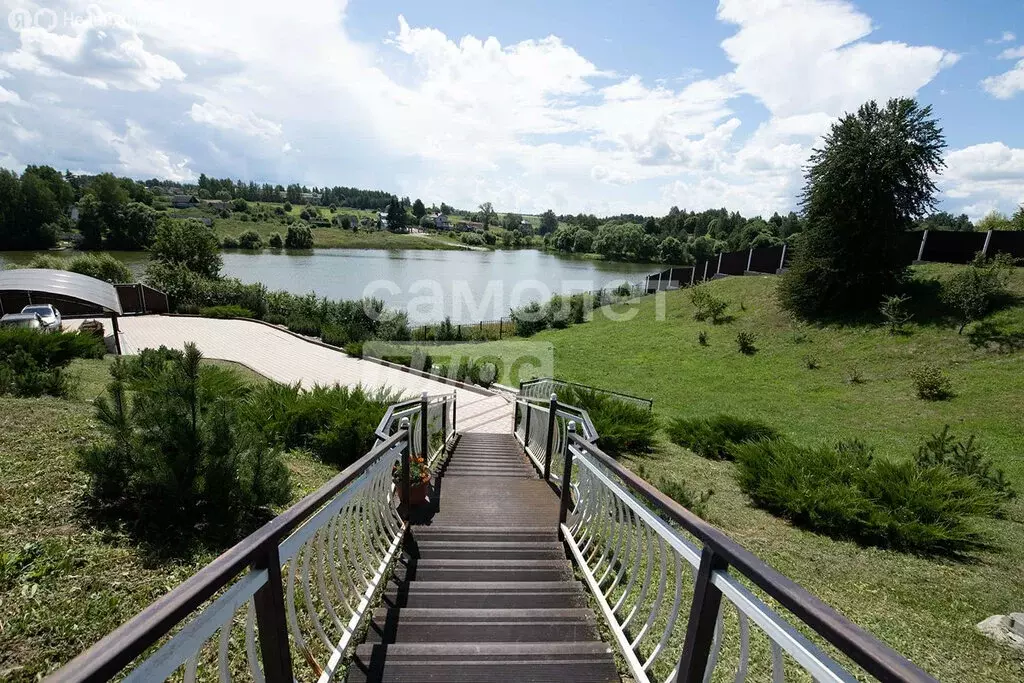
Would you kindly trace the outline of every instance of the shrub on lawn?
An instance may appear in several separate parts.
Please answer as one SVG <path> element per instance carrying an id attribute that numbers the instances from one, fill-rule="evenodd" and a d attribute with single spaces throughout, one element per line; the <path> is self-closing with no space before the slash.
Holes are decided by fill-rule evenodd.
<path id="1" fill-rule="evenodd" d="M 77 377 L 71 375 L 62 367 L 43 367 L 27 352 L 19 348 L 0 361 L 0 395 L 9 395 L 19 397 L 37 397 L 47 395 L 67 399 L 75 394 L 78 384 Z"/>
<path id="2" fill-rule="evenodd" d="M 131 270 L 122 262 L 107 253 L 89 253 L 76 256 L 70 259 L 47 254 L 34 256 L 27 266 L 29 268 L 43 268 L 65 270 L 81 274 L 111 283 L 126 283 L 134 280 Z"/>
<path id="3" fill-rule="evenodd" d="M 958 333 L 962 333 L 967 324 L 982 317 L 991 310 L 997 298 L 1005 295 L 1008 281 L 1015 265 L 1015 259 L 1006 254 L 1000 254 L 990 261 L 980 252 L 969 267 L 959 270 L 942 284 L 941 297 L 942 301 L 953 310 L 959 322 Z"/>
<path id="4" fill-rule="evenodd" d="M 321 337 L 322 341 L 328 344 L 339 347 L 343 347 L 349 342 L 350 338 L 346 330 L 342 326 L 330 324 L 322 327 L 321 332 Z"/>
<path id="5" fill-rule="evenodd" d="M 102 358 L 106 349 L 102 342 L 93 335 L 76 332 L 61 332 L 42 334 L 33 330 L 21 328 L 0 329 L 0 363 L 20 349 L 38 365 L 45 369 L 65 366 L 77 358 Z"/>
<path id="6" fill-rule="evenodd" d="M 522 337 L 528 337 L 543 330 L 548 326 L 548 322 L 545 311 L 539 302 L 531 302 L 517 309 L 513 309 L 510 314 L 516 335 Z"/>
<path id="7" fill-rule="evenodd" d="M 695 309 L 693 318 L 698 321 L 711 320 L 714 325 L 723 321 L 722 317 L 728 307 L 728 303 L 714 295 L 707 286 L 701 285 L 691 289 L 690 297 Z"/>
<path id="8" fill-rule="evenodd" d="M 753 333 L 745 331 L 742 331 L 737 334 L 736 342 L 737 340 L 738 350 L 745 355 L 754 355 L 757 351 L 755 344 L 755 337 Z"/>
<path id="9" fill-rule="evenodd" d="M 709 344 L 707 331 L 701 330 L 698 334 L 698 342 L 700 346 L 707 347 Z"/>
<path id="10" fill-rule="evenodd" d="M 784 440 L 764 440 L 737 445 L 734 452 L 739 465 L 738 482 L 756 505 L 806 528 L 831 536 L 900 550 L 930 553 L 960 552 L 984 546 L 986 538 L 971 526 L 971 517 L 997 515 L 1000 507 L 997 497 L 972 479 L 939 465 L 921 465 L 911 460 L 897 462 L 875 457 L 871 449 L 858 442 L 849 442 L 830 447 L 803 448 Z"/>
<path id="11" fill-rule="evenodd" d="M 263 248 L 263 242 L 261 236 L 254 230 L 248 230 L 238 235 L 238 246 L 243 249 L 258 250 Z"/>
<path id="12" fill-rule="evenodd" d="M 806 368 L 810 370 L 814 370 L 820 368 L 820 362 L 818 358 L 814 355 L 808 354 L 803 357 L 803 361 Z"/>
<path id="13" fill-rule="evenodd" d="M 883 297 L 879 310 L 884 320 L 890 335 L 895 335 L 901 332 L 904 325 L 912 319 L 913 315 L 906 310 L 906 304 L 910 301 L 910 296 L 906 295 L 891 295 Z"/>
<path id="14" fill-rule="evenodd" d="M 202 308 L 199 313 L 202 317 L 223 319 L 240 318 L 255 318 L 253 312 L 248 309 L 235 305 L 222 305 Z"/>
<path id="15" fill-rule="evenodd" d="M 280 249 L 284 247 L 284 241 L 280 233 L 274 232 L 269 236 L 268 241 L 268 247 L 276 249 Z"/>
<path id="16" fill-rule="evenodd" d="M 293 315 L 288 317 L 286 324 L 289 330 L 306 336 L 317 337 L 321 335 L 321 326 L 319 322 L 312 318 L 299 315 Z"/>
<path id="17" fill-rule="evenodd" d="M 193 344 L 188 344 L 183 355 L 154 368 L 141 379 L 125 379 L 124 369 L 115 364 L 106 395 L 96 399 L 96 414 L 108 439 L 79 451 L 79 465 L 90 477 L 92 496 L 99 502 L 122 513 L 124 521 L 176 530 L 175 536 L 197 532 L 219 540 L 237 538 L 243 530 L 267 516 L 269 506 L 286 503 L 290 497 L 289 475 L 278 451 L 245 423 L 244 402 L 250 387 L 237 371 L 201 364 L 202 356 Z"/>
<path id="18" fill-rule="evenodd" d="M 922 467 L 937 466 L 944 466 L 956 473 L 974 479 L 980 486 L 993 492 L 1007 500 L 1016 499 L 1016 493 L 1006 479 L 1003 470 L 994 468 L 991 460 L 986 458 L 980 449 L 975 444 L 975 436 L 971 435 L 966 441 L 957 441 L 950 432 L 950 428 L 947 424 L 940 433 L 934 434 L 922 444 L 916 457 L 917 464 Z"/>
<path id="19" fill-rule="evenodd" d="M 587 411 L 599 436 L 598 446 L 611 456 L 616 457 L 625 454 L 635 454 L 647 452 L 652 448 L 658 425 L 656 419 L 650 410 L 637 404 L 625 401 L 604 393 L 580 387 L 570 386 L 557 391 L 558 401 L 581 408 Z"/>
<path id="20" fill-rule="evenodd" d="M 636 467 L 636 474 L 641 478 L 646 480 L 674 501 L 691 512 L 702 518 L 707 519 L 707 505 L 710 499 L 714 494 L 714 489 L 709 489 L 702 491 L 694 491 L 684 480 L 671 478 L 656 477 L 654 473 L 649 472 L 642 462 Z"/>
<path id="21" fill-rule="evenodd" d="M 246 412 L 253 417 L 253 426 L 270 442 L 286 449 L 304 448 L 311 451 L 322 460 L 342 468 L 356 461 L 372 448 L 376 440 L 375 431 L 388 406 L 398 400 L 398 396 L 387 390 L 368 392 L 361 387 L 353 389 L 336 385 L 329 387 L 316 385 L 309 391 L 302 391 L 299 385 L 266 384 L 255 389 L 249 399 Z"/>
<path id="22" fill-rule="evenodd" d="M 710 418 L 676 418 L 668 425 L 667 434 L 673 442 L 689 449 L 702 457 L 721 460 L 734 458 L 734 451 L 739 444 L 751 441 L 778 439 L 779 435 L 774 428 L 755 420 L 748 420 L 721 414 Z"/>
<path id="23" fill-rule="evenodd" d="M 911 376 L 917 396 L 922 400 L 939 401 L 952 397 L 952 385 L 950 380 L 940 368 L 931 364 L 926 364 L 912 370 Z"/>
<path id="24" fill-rule="evenodd" d="M 313 235 L 309 227 L 302 225 L 293 225 L 288 228 L 285 240 L 285 246 L 290 249 L 312 249 L 314 242 Z"/>
<path id="25" fill-rule="evenodd" d="M 220 242 L 220 247 L 224 249 L 235 249 L 239 248 L 239 242 L 237 238 L 233 236 L 228 235 L 223 237 Z"/>

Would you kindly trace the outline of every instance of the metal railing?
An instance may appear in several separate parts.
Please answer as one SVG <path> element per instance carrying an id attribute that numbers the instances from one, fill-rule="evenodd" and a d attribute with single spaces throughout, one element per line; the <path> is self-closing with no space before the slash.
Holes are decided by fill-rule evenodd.
<path id="1" fill-rule="evenodd" d="M 927 673 L 753 555 L 720 530 L 683 507 L 601 451 L 596 443 L 599 436 L 585 410 L 559 404 L 553 394 L 547 403 L 521 396 L 516 400 L 515 434 L 538 471 L 559 490 L 561 498 L 559 532 L 595 599 L 634 678 L 639 683 L 726 680 L 782 680 L 798 671 L 816 681 L 852 681 L 866 674 L 882 681 L 935 681 Z M 779 605 L 795 617 L 794 624 L 774 607 Z"/>
<path id="2" fill-rule="evenodd" d="M 330 481 L 230 549 L 47 679 L 62 682 L 106 681 L 115 678 L 133 681 L 240 679 L 281 683 L 310 679 L 333 681 L 401 544 L 407 527 L 394 479 L 402 486 L 401 500 L 409 500 L 411 458 L 426 453 L 435 465 L 456 429 L 455 395 L 425 396 L 391 406 L 377 428 L 378 442 L 370 452 Z"/>
<path id="3" fill-rule="evenodd" d="M 532 398 L 545 399 L 550 395 L 566 388 L 575 388 L 608 396 L 624 402 L 638 405 L 649 410 L 653 408 L 653 400 L 619 392 L 599 388 L 579 383 L 556 379 L 550 377 L 521 381 L 519 386 L 520 394 Z"/>

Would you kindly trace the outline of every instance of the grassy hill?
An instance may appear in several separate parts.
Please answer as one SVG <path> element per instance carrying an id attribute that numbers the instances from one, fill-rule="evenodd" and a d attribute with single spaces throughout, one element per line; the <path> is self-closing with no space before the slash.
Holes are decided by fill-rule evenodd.
<path id="1" fill-rule="evenodd" d="M 82 379 L 77 399 L 0 397 L 0 538 L 0 681 L 35 681 L 91 645 L 212 560 L 218 552 L 200 549 L 187 558 L 156 557 L 127 535 L 114 529 L 93 527 L 79 505 L 88 480 L 76 466 L 76 449 L 98 437 L 92 402 L 110 380 L 108 370 L 112 357 L 102 360 L 76 360 L 70 369 Z M 298 452 L 286 455 L 293 482 L 293 502 L 319 487 L 338 471 Z M 252 383 L 269 381 L 247 368 L 223 361 L 203 361 L 236 368 Z"/>
<path id="2" fill-rule="evenodd" d="M 912 290 L 915 318 L 905 335 L 891 336 L 875 322 L 801 326 L 780 310 L 774 299 L 775 277 L 735 277 L 707 285 L 730 303 L 731 322 L 719 325 L 695 321 L 688 291 L 665 293 L 662 320 L 657 296 L 647 296 L 615 309 L 633 318 L 628 321 L 610 320 L 600 311 L 590 323 L 539 333 L 528 341 L 552 345 L 557 377 L 652 398 L 658 418 L 728 414 L 766 421 L 797 443 L 808 445 L 856 436 L 877 447 L 878 454 L 895 458 L 912 458 L 923 439 L 949 425 L 961 437 L 976 434 L 979 445 L 1001 466 L 1022 497 L 1012 504 L 1008 519 L 977 522 L 1000 546 L 965 561 L 928 558 L 837 541 L 796 528 L 751 505 L 735 483 L 733 463 L 708 461 L 662 439 L 653 453 L 625 464 L 685 481 L 694 489 L 715 491 L 708 505 L 710 519 L 752 550 L 944 681 L 1003 681 L 1024 679 L 1024 658 L 977 635 L 973 625 L 989 616 L 1024 609 L 1024 435 L 1021 412 L 1024 407 L 1024 351 L 998 350 L 971 326 L 961 336 L 936 301 L 937 280 L 955 271 L 953 266 L 930 265 L 916 268 Z M 937 365 L 951 377 L 955 396 L 946 401 L 930 402 L 917 399 L 910 378 L 911 370 L 928 361 Z M 1016 299 L 988 319 L 1005 338 L 1024 334 L 1024 269 L 1017 269 L 1010 286 Z M 753 333 L 758 351 L 753 357 L 739 354 L 736 338 L 740 330 Z M 502 342 L 478 346 L 478 354 L 501 353 Z M 807 369 L 807 357 L 817 358 L 819 369 Z M 698 344 L 700 331 L 707 332 L 708 346 Z"/>

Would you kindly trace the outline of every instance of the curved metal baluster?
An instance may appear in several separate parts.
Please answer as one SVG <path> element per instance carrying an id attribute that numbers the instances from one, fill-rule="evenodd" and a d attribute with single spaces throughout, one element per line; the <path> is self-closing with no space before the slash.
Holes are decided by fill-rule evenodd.
<path id="1" fill-rule="evenodd" d="M 644 544 L 647 546 L 647 559 L 644 579 L 638 599 L 622 623 L 622 630 L 625 631 L 641 608 L 646 599 L 650 583 L 650 579 L 652 575 L 654 562 L 653 551 L 654 544 L 648 541 Z"/>
<path id="2" fill-rule="evenodd" d="M 342 573 L 346 580 L 346 584 L 351 588 L 351 592 L 345 592 L 345 602 L 351 612 L 355 615 L 355 609 L 350 602 L 359 593 L 351 571 L 352 561 L 350 560 L 351 550 L 349 546 L 348 529 L 348 523 L 352 515 L 351 502 L 345 507 L 337 519 L 337 538 L 336 545 L 338 553 L 338 563 L 341 567 Z"/>
<path id="3" fill-rule="evenodd" d="M 219 679 L 221 683 L 230 683 L 231 677 L 229 670 L 229 644 L 231 632 L 233 625 L 233 617 L 221 627 L 218 646 L 218 669 Z"/>
<path id="4" fill-rule="evenodd" d="M 611 531 L 611 516 L 609 509 L 614 498 L 611 492 L 602 486 L 601 490 L 603 502 L 602 501 L 601 516 L 596 531 L 598 538 L 597 546 L 600 550 L 600 554 L 596 557 L 596 561 L 592 561 L 592 573 L 596 576 L 605 560 L 609 555 L 610 549 L 609 538 Z"/>
<path id="5" fill-rule="evenodd" d="M 316 606 L 313 601 L 310 582 L 310 555 L 314 553 L 314 546 L 315 538 L 321 532 L 317 530 L 309 540 L 303 545 L 301 575 L 304 600 L 308 617 L 311 621 L 317 634 L 328 650 L 333 649 L 333 644 L 323 629 Z"/>
<path id="6" fill-rule="evenodd" d="M 255 634 L 255 608 L 253 599 L 249 599 L 245 624 L 245 633 L 246 631 L 245 646 L 250 673 L 252 676 L 254 683 L 266 683 L 259 664 L 259 658 L 256 651 Z"/>
<path id="7" fill-rule="evenodd" d="M 666 547 L 663 538 L 659 535 L 658 539 L 660 566 L 659 580 L 657 594 L 652 606 L 648 619 L 631 644 L 632 649 L 635 651 L 640 643 L 656 620 L 661 608 L 665 590 L 667 576 Z"/>
<path id="8" fill-rule="evenodd" d="M 773 683 L 783 683 L 785 677 L 784 672 L 784 665 L 783 652 L 781 646 L 774 641 L 771 641 L 772 661 L 772 679 Z"/>
<path id="9" fill-rule="evenodd" d="M 619 570 L 605 593 L 606 599 L 619 584 L 629 564 L 629 559 L 631 555 L 633 530 L 637 521 L 637 519 L 630 508 L 623 506 L 624 528 L 623 541 L 626 550 L 619 561 Z"/>
<path id="10" fill-rule="evenodd" d="M 598 581 L 598 585 L 602 585 L 609 575 L 611 571 L 615 569 L 622 546 L 625 533 L 625 526 L 621 520 L 625 513 L 625 506 L 622 500 L 618 496 L 614 496 L 613 500 L 612 521 L 613 525 L 612 532 L 612 544 L 611 542 L 612 553 L 608 565 L 601 577 Z"/>
<path id="11" fill-rule="evenodd" d="M 343 508 L 330 522 L 328 536 L 328 566 L 335 591 L 350 614 L 354 615 L 355 611 L 349 601 L 349 595 L 341 583 L 338 574 L 338 564 L 342 565 L 343 569 L 346 562 L 338 541 L 339 528 L 341 520 L 347 508 Z"/>
<path id="12" fill-rule="evenodd" d="M 345 521 L 345 546 L 349 560 L 348 566 L 351 571 L 354 584 L 354 591 L 353 595 L 358 605 L 358 596 L 365 581 L 365 573 L 361 561 L 361 543 L 357 540 L 359 497 L 353 495 L 348 514 Z"/>
<path id="13" fill-rule="evenodd" d="M 710 652 L 703 679 L 704 683 L 710 683 L 714 670 L 717 665 L 722 645 L 724 626 L 724 610 L 720 607 L 717 616 L 714 634 Z"/>
<path id="14" fill-rule="evenodd" d="M 365 528 L 363 522 L 365 507 L 365 490 L 355 497 L 356 505 L 353 516 L 354 528 L 353 532 L 357 537 L 354 552 L 358 561 L 359 581 L 359 586 L 361 590 L 372 575 L 371 565 L 366 552 L 365 535 Z"/>
<path id="15" fill-rule="evenodd" d="M 288 575 L 288 580 L 286 588 L 287 610 L 287 616 L 290 629 L 297 649 L 304 654 L 308 662 L 313 661 L 308 647 L 299 627 L 295 603 L 295 586 L 296 566 L 299 562 L 299 558 L 304 549 L 300 547 L 296 552 L 295 556 L 289 560 Z"/>
<path id="16" fill-rule="evenodd" d="M 328 569 L 330 562 L 326 556 L 326 544 L 324 536 L 329 534 L 330 521 L 314 537 L 317 541 L 317 565 L 316 569 L 317 585 L 321 597 L 321 601 L 336 628 L 342 631 L 348 630 L 336 613 L 335 608 L 327 587 L 326 576 L 333 569 Z"/>
<path id="17" fill-rule="evenodd" d="M 195 683 L 198 663 L 198 653 L 192 657 L 186 659 L 183 679 L 185 683 Z"/>
<path id="18" fill-rule="evenodd" d="M 597 501 L 597 493 L 594 479 L 588 470 L 582 470 L 581 475 L 581 486 L 585 486 L 582 502 L 582 509 L 579 516 L 578 527 L 580 533 L 577 543 L 582 557 L 586 558 L 589 554 L 593 539 L 592 527 Z"/>
<path id="19" fill-rule="evenodd" d="M 632 562 L 629 569 L 629 578 L 626 586 L 621 596 L 612 608 L 612 614 L 618 614 L 631 593 L 636 582 L 637 577 L 640 572 L 640 563 L 643 555 L 644 541 L 646 538 L 646 526 L 638 516 L 634 514 L 633 518 L 635 522 L 631 539 L 633 541 Z"/>
<path id="20" fill-rule="evenodd" d="M 592 480 L 592 485 L 591 487 L 593 502 L 590 509 L 590 513 L 586 525 L 587 542 L 586 543 L 586 551 L 583 555 L 584 560 L 589 568 L 591 565 L 591 561 L 596 555 L 600 541 L 599 531 L 603 506 L 605 499 L 603 489 Z"/>
<path id="21" fill-rule="evenodd" d="M 673 604 L 666 624 L 663 631 L 662 638 L 652 651 L 649 657 L 643 664 L 643 668 L 645 671 L 650 667 L 667 645 L 672 635 L 674 627 L 679 615 L 683 591 L 682 568 L 682 559 L 678 552 L 671 550 L 675 560 L 674 568 L 675 572 L 675 588 Z"/>
<path id="22" fill-rule="evenodd" d="M 736 611 L 738 616 L 740 635 L 740 646 L 739 661 L 736 675 L 734 679 L 735 683 L 740 683 L 746 680 L 749 664 L 749 639 L 750 633 L 748 617 L 736 606 Z"/>

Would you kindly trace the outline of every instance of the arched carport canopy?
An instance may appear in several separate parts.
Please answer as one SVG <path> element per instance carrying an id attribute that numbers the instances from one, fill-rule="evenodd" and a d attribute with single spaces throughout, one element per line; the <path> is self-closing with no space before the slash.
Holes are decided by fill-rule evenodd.
<path id="1" fill-rule="evenodd" d="M 62 270 L 26 268 L 0 271 L 0 305 L 3 313 L 19 312 L 21 307 L 30 303 L 52 303 L 65 314 L 119 315 L 123 313 L 117 290 L 110 283 L 84 275 Z"/>

